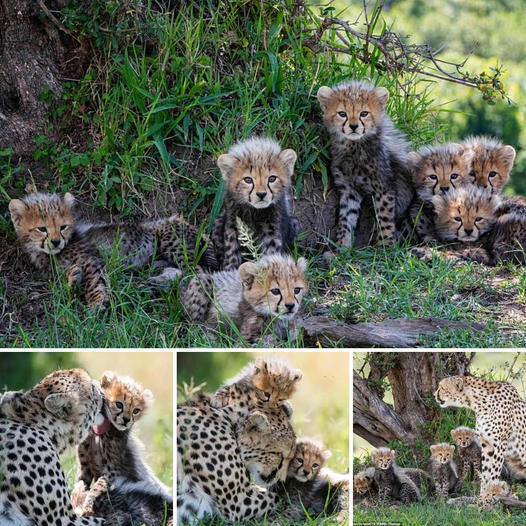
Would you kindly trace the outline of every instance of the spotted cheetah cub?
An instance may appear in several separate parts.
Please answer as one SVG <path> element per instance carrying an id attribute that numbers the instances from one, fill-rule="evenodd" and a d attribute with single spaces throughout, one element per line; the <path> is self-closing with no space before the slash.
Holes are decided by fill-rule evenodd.
<path id="1" fill-rule="evenodd" d="M 265 255 L 279 253 L 292 245 L 295 237 L 299 230 L 299 223 L 291 216 L 292 178 L 297 155 L 292 149 L 283 150 L 276 141 L 266 138 L 255 137 L 234 145 L 226 154 L 218 156 L 217 164 L 226 183 L 226 189 L 222 211 L 215 222 L 212 234 L 221 269 L 228 270 L 236 269 L 242 264 L 243 256 L 237 222 L 238 218 L 246 225 Z"/>
<path id="2" fill-rule="evenodd" d="M 469 183 L 469 174 L 473 152 L 468 148 L 458 144 L 450 143 L 443 145 L 427 146 L 416 152 L 410 152 L 407 157 L 408 163 L 412 173 L 414 187 L 417 192 L 417 196 L 410 208 L 410 214 L 413 224 L 415 233 L 418 240 L 428 242 L 436 239 L 435 222 L 435 214 L 432 201 L 434 196 L 446 196 L 454 190 L 462 187 Z"/>
<path id="3" fill-rule="evenodd" d="M 71 193 L 66 193 L 63 198 L 56 194 L 34 193 L 23 198 L 10 200 L 9 207 L 11 217 L 19 243 L 24 251 L 28 254 L 33 265 L 51 274 L 53 269 L 53 258 L 65 272 L 70 287 L 77 284 L 82 287 L 83 295 L 90 307 L 107 307 L 108 297 L 104 274 L 104 262 L 94 246 L 76 231 L 73 211 L 75 200 Z"/>
<path id="4" fill-rule="evenodd" d="M 464 496 L 450 499 L 446 502 L 450 505 L 469 505 L 474 506 L 478 504 L 485 508 L 491 508 L 500 502 L 500 498 L 504 497 L 516 499 L 506 482 L 498 480 L 488 483 L 485 494 L 480 497 L 472 496 Z"/>
<path id="5" fill-rule="evenodd" d="M 295 390 L 297 382 L 302 379 L 302 372 L 298 369 L 293 369 L 286 361 L 274 358 L 264 358 L 258 357 L 255 361 L 244 367 L 239 374 L 229 380 L 215 392 L 211 400 L 211 406 L 218 407 L 257 404 L 260 400 L 274 407 L 290 399 Z"/>
<path id="6" fill-rule="evenodd" d="M 445 499 L 449 493 L 455 490 L 458 480 L 457 467 L 453 459 L 455 446 L 445 443 L 441 443 L 430 446 L 430 471 L 435 483 L 435 489 L 437 498 L 441 499 Z"/>
<path id="7" fill-rule="evenodd" d="M 480 136 L 469 137 L 462 142 L 462 145 L 472 152 L 472 157 L 469 175 L 471 183 L 485 190 L 491 194 L 496 193 L 500 193 L 509 180 L 511 171 L 514 163 L 516 153 L 513 147 L 508 145 L 504 145 L 499 141 L 490 137 Z"/>
<path id="8" fill-rule="evenodd" d="M 416 484 L 405 474 L 403 469 L 398 466 L 395 461 L 395 454 L 394 450 L 384 447 L 374 450 L 371 456 L 375 470 L 374 475 L 374 481 L 378 488 L 378 493 L 379 501 L 389 503 L 393 501 L 399 501 L 406 503 L 417 501 L 420 499 L 420 492 Z"/>
<path id="9" fill-rule="evenodd" d="M 138 523 L 157 524 L 161 526 L 165 513 L 165 502 L 168 507 L 173 503 L 170 491 L 155 475 L 141 457 L 142 444 L 131 432 L 132 427 L 139 421 L 153 401 L 153 394 L 130 378 L 117 375 L 109 370 L 102 375 L 101 385 L 105 399 L 105 421 L 100 425 L 93 426 L 92 431 L 86 440 L 77 447 L 77 469 L 76 482 L 72 497 L 73 504 L 80 515 L 92 515 L 108 517 L 117 512 L 126 513 Z"/>
<path id="10" fill-rule="evenodd" d="M 363 200 L 366 196 L 372 196 L 378 220 L 380 233 L 380 241 L 388 245 L 394 240 L 397 221 L 403 217 L 414 195 L 409 174 L 406 168 L 406 155 L 408 144 L 404 135 L 396 129 L 385 110 L 390 93 L 383 87 L 376 87 L 364 81 L 353 80 L 339 84 L 331 88 L 326 86 L 319 88 L 317 95 L 323 114 L 323 120 L 331 138 L 331 170 L 339 197 L 338 223 L 336 237 L 336 242 L 345 248 L 352 247 L 354 234 Z"/>
<path id="11" fill-rule="evenodd" d="M 472 481 L 480 481 L 481 463 L 481 446 L 476 434 L 475 430 L 465 426 L 461 426 L 453 429 L 450 433 L 457 450 L 460 461 L 458 475 L 459 479 L 457 485 L 458 490 L 473 467 Z"/>
<path id="12" fill-rule="evenodd" d="M 378 489 L 374 481 L 375 467 L 369 467 L 355 474 L 353 481 L 353 505 L 361 504 L 364 506 L 371 506 L 376 503 L 378 496 Z"/>
<path id="13" fill-rule="evenodd" d="M 306 260 L 300 257 L 296 263 L 290 256 L 276 254 L 262 257 L 257 263 L 249 262 L 243 263 L 238 270 L 226 271 L 196 276 L 185 286 L 181 287 L 181 302 L 187 314 L 192 320 L 205 323 L 215 330 L 220 322 L 231 322 L 237 326 L 242 337 L 251 344 L 256 343 L 268 329 L 278 338 L 287 338 L 287 323 L 293 320 L 299 310 L 303 296 L 307 290 L 306 267 Z"/>
<path id="14" fill-rule="evenodd" d="M 305 437 L 297 439 L 294 457 L 289 464 L 286 481 L 281 489 L 282 501 L 289 503 L 281 515 L 291 519 L 301 519 L 324 512 L 328 515 L 337 514 L 337 522 L 342 522 L 347 516 L 349 501 L 349 476 L 338 474 L 325 467 L 326 460 L 331 456 L 330 451 L 324 449 L 321 443 L 310 438 Z M 306 516 L 305 510 L 309 513 Z"/>

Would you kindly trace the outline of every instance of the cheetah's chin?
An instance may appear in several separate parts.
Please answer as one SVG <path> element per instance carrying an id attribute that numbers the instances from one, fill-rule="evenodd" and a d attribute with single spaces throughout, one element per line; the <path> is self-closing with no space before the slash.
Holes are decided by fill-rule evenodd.
<path id="1" fill-rule="evenodd" d="M 253 207 L 259 209 L 263 209 L 268 207 L 273 203 L 266 201 L 256 201 L 258 202 L 251 203 Z"/>

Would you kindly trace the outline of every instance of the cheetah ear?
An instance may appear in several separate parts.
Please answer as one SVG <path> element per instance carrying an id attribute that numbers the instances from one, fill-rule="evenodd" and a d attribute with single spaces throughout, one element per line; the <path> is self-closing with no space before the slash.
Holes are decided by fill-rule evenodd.
<path id="1" fill-rule="evenodd" d="M 68 393 L 54 393 L 47 396 L 44 401 L 44 404 L 47 410 L 55 416 L 63 420 L 68 420 L 74 412 L 78 404 L 78 399 L 75 395 Z"/>
<path id="2" fill-rule="evenodd" d="M 327 110 L 328 104 L 328 103 L 334 92 L 331 88 L 326 86 L 323 86 L 318 89 L 317 94 L 317 98 L 323 111 Z"/>
<path id="3" fill-rule="evenodd" d="M 112 371 L 105 371 L 102 376 L 101 383 L 102 390 L 103 389 L 105 389 L 110 386 L 115 379 L 116 378 L 116 374 Z"/>
<path id="4" fill-rule="evenodd" d="M 464 383 L 462 378 L 457 378 L 455 381 L 456 388 L 460 391 L 462 391 Z"/>
<path id="5" fill-rule="evenodd" d="M 300 272 L 304 273 L 306 271 L 307 267 L 307 262 L 306 258 L 302 257 L 301 257 L 297 260 L 296 265 L 296 266 Z"/>
<path id="6" fill-rule="evenodd" d="M 24 213 L 27 209 L 27 207 L 23 201 L 19 199 L 12 199 L 9 204 L 9 208 L 11 216 L 13 223 L 18 222 L 20 218 Z"/>
<path id="7" fill-rule="evenodd" d="M 504 145 L 506 146 L 501 147 L 499 151 L 501 158 L 506 165 L 510 168 L 512 167 L 516 155 L 516 151 L 513 147 L 509 145 Z"/>
<path id="8" fill-rule="evenodd" d="M 438 446 L 436 445 L 431 445 L 430 447 L 430 451 L 432 455 Z"/>
<path id="9" fill-rule="evenodd" d="M 68 192 L 64 195 L 63 200 L 63 201 L 67 207 L 72 208 L 75 206 L 76 201 L 74 197 L 71 193 Z"/>
<path id="10" fill-rule="evenodd" d="M 290 402 L 286 401 L 285 401 L 280 404 L 280 409 L 283 410 L 283 411 L 288 419 L 291 419 L 293 414 L 293 408 Z"/>
<path id="11" fill-rule="evenodd" d="M 458 145 L 460 148 L 462 153 L 461 154 L 462 159 L 466 164 L 470 165 L 472 162 L 474 155 L 474 151 L 470 148 L 466 148 L 462 145 Z"/>
<path id="12" fill-rule="evenodd" d="M 422 155 L 415 151 L 414 151 L 407 153 L 407 163 L 410 168 L 415 169 L 416 169 L 422 158 Z"/>
<path id="13" fill-rule="evenodd" d="M 295 163 L 297 159 L 297 155 L 295 151 L 291 149 L 285 149 L 279 154 L 279 158 L 287 169 L 289 176 L 292 177 L 294 170 Z"/>
<path id="14" fill-rule="evenodd" d="M 247 419 L 244 424 L 244 430 L 249 433 L 260 433 L 262 434 L 270 432 L 270 425 L 266 416 L 262 412 L 256 411 L 251 413 Z"/>
<path id="15" fill-rule="evenodd" d="M 294 371 L 292 377 L 293 381 L 296 382 L 302 379 L 303 378 L 303 374 L 301 370 L 297 369 L 295 370 Z"/>
<path id="16" fill-rule="evenodd" d="M 267 362 L 264 357 L 258 357 L 255 362 L 255 366 L 254 368 L 256 373 L 262 372 L 264 373 L 268 373 L 268 369 Z"/>
<path id="17" fill-rule="evenodd" d="M 227 180 L 230 174 L 235 168 L 238 164 L 238 159 L 232 155 L 228 154 L 221 154 L 217 160 L 217 165 L 221 172 L 223 179 Z"/>
<path id="18" fill-rule="evenodd" d="M 149 390 L 147 389 L 143 391 L 143 397 L 145 401 L 147 407 L 150 407 L 154 402 L 154 396 L 152 392 Z"/>
<path id="19" fill-rule="evenodd" d="M 238 272 L 242 282 L 245 287 L 250 290 L 253 284 L 255 279 L 259 272 L 259 267 L 255 264 L 251 262 L 245 262 L 239 267 Z"/>
<path id="20" fill-rule="evenodd" d="M 378 99 L 383 109 L 386 105 L 389 99 L 389 94 L 388 90 L 384 87 L 377 87 L 374 91 L 374 92 Z"/>

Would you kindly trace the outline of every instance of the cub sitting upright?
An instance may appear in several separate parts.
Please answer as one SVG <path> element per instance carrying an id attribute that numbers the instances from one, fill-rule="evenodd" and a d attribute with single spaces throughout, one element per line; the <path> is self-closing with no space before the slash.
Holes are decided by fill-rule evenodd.
<path id="1" fill-rule="evenodd" d="M 245 224 L 261 248 L 263 255 L 280 253 L 285 248 L 291 246 L 299 229 L 298 221 L 291 216 L 292 182 L 293 171 L 297 156 L 293 150 L 289 149 L 282 150 L 279 144 L 272 139 L 255 137 L 234 145 L 227 154 L 219 156 L 217 164 L 226 183 L 226 190 L 222 212 L 215 221 L 212 236 L 221 268 L 225 270 L 237 269 L 243 261 L 242 251 L 238 229 L 238 218 Z"/>
<path id="2" fill-rule="evenodd" d="M 408 208 L 413 196 L 413 191 L 408 171 L 405 167 L 405 158 L 408 144 L 404 135 L 398 131 L 384 111 L 389 97 L 387 89 L 383 87 L 377 87 L 362 81 L 352 81 L 340 84 L 332 88 L 324 86 L 318 90 L 317 95 L 323 114 L 323 119 L 332 140 L 331 149 L 332 158 L 331 167 L 334 183 L 339 194 L 339 208 L 336 240 L 338 244 L 346 248 L 353 246 L 353 236 L 358 220 L 361 204 L 365 196 L 372 195 L 380 227 L 380 241 L 389 245 L 394 239 L 397 219 L 402 219 Z"/>
<path id="3" fill-rule="evenodd" d="M 449 493 L 454 491 L 457 485 L 458 479 L 457 468 L 453 458 L 455 446 L 445 443 L 440 443 L 430 446 L 430 472 L 435 482 L 435 486 L 437 498 L 441 498 L 445 499 Z"/>
<path id="4" fill-rule="evenodd" d="M 480 481 L 481 463 L 481 446 L 477 437 L 475 430 L 465 426 L 461 426 L 451 430 L 451 436 L 457 448 L 457 452 L 460 459 L 460 468 L 458 474 L 459 479 L 456 488 L 460 487 L 473 466 L 473 472 L 472 481 Z"/>
<path id="5" fill-rule="evenodd" d="M 256 263 L 248 262 L 242 264 L 237 271 L 233 270 L 200 275 L 193 278 L 186 287 L 181 284 L 181 302 L 188 316 L 196 322 L 203 322 L 215 329 L 221 320 L 235 323 L 242 337 L 252 345 L 269 329 L 279 338 L 286 338 L 287 332 L 286 321 L 293 320 L 299 310 L 302 299 L 307 289 L 306 268 L 306 260 L 300 257 L 296 263 L 290 256 L 276 254 L 265 256 Z"/>

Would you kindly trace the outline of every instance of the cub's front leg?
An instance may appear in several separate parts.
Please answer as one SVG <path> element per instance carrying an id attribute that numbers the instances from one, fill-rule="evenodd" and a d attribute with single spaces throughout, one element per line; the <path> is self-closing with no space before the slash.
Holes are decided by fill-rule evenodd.
<path id="1" fill-rule="evenodd" d="M 396 228 L 395 219 L 395 214 L 396 194 L 394 190 L 387 189 L 383 189 L 374 193 L 374 198 L 377 216 L 380 229 L 380 243 L 385 246 L 390 246 L 393 242 Z"/>
<path id="2" fill-rule="evenodd" d="M 235 221 L 235 217 L 229 217 L 226 222 L 224 230 L 223 243 L 224 252 L 222 270 L 235 270 L 241 265 L 242 261 L 241 253 L 238 238 L 238 234 Z"/>
<path id="3" fill-rule="evenodd" d="M 345 180 L 343 173 L 337 168 L 333 168 L 333 172 L 335 183 L 339 193 L 339 202 L 338 221 L 336 238 L 336 242 L 341 246 L 345 248 L 352 248 L 354 240 L 354 235 L 359 216 L 360 208 L 363 198 L 362 196 L 349 180 Z"/>

